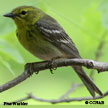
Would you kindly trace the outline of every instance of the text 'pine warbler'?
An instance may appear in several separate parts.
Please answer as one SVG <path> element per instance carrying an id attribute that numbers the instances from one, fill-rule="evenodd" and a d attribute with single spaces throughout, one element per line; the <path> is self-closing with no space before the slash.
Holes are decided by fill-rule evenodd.
<path id="1" fill-rule="evenodd" d="M 61 26 L 59 25 L 57 21 L 50 16 L 45 13 L 41 10 L 37 8 L 30 6 L 20 6 L 22 7 L 15 8 L 12 12 L 5 15 L 3 16 L 7 17 L 12 18 L 16 24 L 17 28 L 17 37 L 20 42 L 24 47 L 25 48 L 35 56 L 43 60 L 50 60 L 53 58 L 59 58 L 57 57 L 64 58 L 81 58 L 77 49 L 71 39 Z M 87 75 L 83 70 L 81 66 L 72 66 L 75 71 L 78 75 L 88 90 L 93 97 L 95 97 L 95 92 L 102 96 L 103 95 L 102 93 L 89 77 Z"/>

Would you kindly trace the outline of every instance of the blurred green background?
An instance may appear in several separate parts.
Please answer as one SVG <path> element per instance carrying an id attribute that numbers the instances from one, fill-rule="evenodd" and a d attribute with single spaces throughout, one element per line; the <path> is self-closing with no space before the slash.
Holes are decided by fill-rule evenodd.
<path id="1" fill-rule="evenodd" d="M 16 37 L 15 32 L 16 28 L 14 22 L 10 19 L 3 17 L 3 14 L 9 12 L 14 8 L 18 6 L 27 5 L 31 5 L 40 8 L 47 13 L 53 17 L 58 20 L 58 21 L 69 35 L 72 39 L 76 45 L 82 57 L 86 59 L 95 59 L 95 54 L 97 50 L 97 48 L 101 40 L 104 39 L 105 41 L 104 47 L 102 50 L 102 54 L 99 60 L 99 61 L 108 62 L 108 57 L 107 59 L 108 52 L 107 47 L 108 49 L 108 43 L 107 45 L 108 37 L 107 33 L 105 38 L 101 38 L 105 31 L 106 33 L 108 28 L 108 0 L 9 0 L 9 4 L 6 0 L 0 0 L 0 85 L 1 85 L 11 80 L 23 72 L 25 63 L 39 61 L 39 59 L 38 59 L 33 56 L 21 46 Z M 75 73 L 70 67 L 66 67 L 62 68 L 58 68 L 56 71 L 55 69 L 53 76 L 49 70 L 40 72 L 38 75 L 34 75 L 15 87 L 12 88 L 0 94 L 0 104 L 1 104 L 5 101 L 12 101 L 25 97 L 28 93 L 32 93 L 36 96 L 40 98 L 49 99 L 56 99 L 60 97 L 62 95 L 71 87 L 73 83 L 78 83 L 82 82 L 80 80 Z M 96 71 L 94 74 L 94 80 L 98 87 L 104 92 L 108 90 L 108 74 L 107 72 L 99 74 Z M 79 88 L 68 96 L 71 98 L 74 97 L 79 97 L 90 96 L 90 95 L 85 87 L 81 87 L 83 88 Z M 31 105 L 46 104 L 50 104 L 48 103 L 44 103 L 36 101 L 35 101 L 31 99 L 26 101 L 27 102 Z M 66 104 L 73 105 L 84 105 L 85 101 L 80 102 L 63 103 L 61 104 L 68 105 Z M 97 99 L 105 101 L 105 104 L 108 105 L 108 97 L 103 98 L 105 99 Z M 85 70 L 89 75 L 90 71 L 91 70 L 85 69 Z"/>

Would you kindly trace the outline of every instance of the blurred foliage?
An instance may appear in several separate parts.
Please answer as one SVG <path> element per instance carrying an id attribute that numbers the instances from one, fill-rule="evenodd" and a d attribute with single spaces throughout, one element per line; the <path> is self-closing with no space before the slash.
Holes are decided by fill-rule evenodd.
<path id="1" fill-rule="evenodd" d="M 103 33 L 108 29 L 108 0 L 67 0 L 54 0 L 10 0 L 8 5 L 7 0 L 0 0 L 0 85 L 1 85 L 14 78 L 23 72 L 24 68 L 24 64 L 30 62 L 39 61 L 39 59 L 38 59 L 33 56 L 20 45 L 15 35 L 15 30 L 16 28 L 14 22 L 11 20 L 2 16 L 4 14 L 11 11 L 14 8 L 18 6 L 25 5 L 32 5 L 40 8 L 44 11 L 58 20 L 58 21 L 63 27 L 70 36 L 75 43 L 80 53 L 83 58 L 95 59 L 95 54 L 100 41 L 101 41 Z M 70 68 L 71 67 L 67 68 L 63 67 L 65 68 L 60 68 L 55 71 L 54 72 L 54 76 L 50 74 L 49 70 L 41 72 L 38 75 L 34 75 L 30 78 L 15 87 L 8 90 L 0 94 L 0 103 L 4 102 L 5 101 L 13 101 L 22 97 L 26 96 L 26 94 L 31 92 L 37 96 L 38 97 L 48 99 L 55 99 L 62 95 L 62 94 L 66 92 L 67 89 L 71 87 L 72 83 L 79 83 L 80 81 L 75 72 Z M 108 87 L 105 82 L 108 82 L 108 73 L 104 73 L 99 75 L 95 71 L 95 82 L 104 93 L 108 88 Z M 77 97 L 88 96 L 90 95 L 86 89 L 85 86 L 84 88 L 80 88 L 70 95 L 70 97 Z M 100 61 L 108 61 L 107 56 L 108 51 L 107 50 L 108 46 L 105 42 L 105 46 L 102 51 L 102 55 L 100 59 Z M 34 101 L 32 100 L 28 100 L 29 104 L 43 104 L 43 103 Z M 70 104 L 74 105 L 79 104 L 84 104 L 84 102 L 73 102 L 69 103 L 61 103 L 64 104 Z M 106 105 L 107 103 L 108 105 L 108 97 L 105 98 L 100 100 L 104 100 Z M 90 70 L 85 69 L 88 74 Z M 107 37 L 106 35 L 105 41 L 107 42 Z"/>
<path id="2" fill-rule="evenodd" d="M 108 29 L 108 0 L 104 0 L 99 6 L 99 10 L 101 11 L 102 17 L 101 21 L 104 28 L 107 29 Z"/>

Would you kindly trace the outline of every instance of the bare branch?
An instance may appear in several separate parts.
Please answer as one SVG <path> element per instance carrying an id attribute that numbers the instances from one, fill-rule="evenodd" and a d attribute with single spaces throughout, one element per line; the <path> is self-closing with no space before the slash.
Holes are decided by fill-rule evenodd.
<path id="1" fill-rule="evenodd" d="M 25 71 L 20 75 L 14 79 L 8 82 L 7 83 L 0 86 L 0 92 L 2 92 L 6 90 L 15 86 L 29 77 L 35 72 L 37 72 L 48 69 L 60 67 L 67 66 L 77 65 L 78 66 L 84 66 L 88 68 L 89 69 L 95 69 L 99 72 L 101 72 L 108 71 L 108 63 L 98 62 L 92 60 L 82 59 L 56 59 L 58 60 L 53 60 L 53 61 L 52 65 L 49 65 L 49 61 L 40 62 L 32 63 L 27 64 L 25 68 Z"/>
<path id="2" fill-rule="evenodd" d="M 72 87 L 67 90 L 68 91 L 64 93 L 59 99 L 64 99 L 68 97 L 70 93 L 74 92 L 78 87 L 82 87 L 84 85 L 82 84 L 72 84 Z"/>
<path id="3" fill-rule="evenodd" d="M 52 100 L 48 99 L 45 99 L 39 98 L 30 93 L 31 94 L 27 94 L 29 95 L 25 97 L 26 98 L 20 99 L 14 102 L 19 102 L 24 101 L 30 99 L 36 100 L 37 101 L 50 103 L 54 104 L 59 103 L 68 102 L 79 101 L 90 100 L 94 100 L 102 98 L 108 96 L 108 91 L 106 91 L 103 95 L 103 97 L 99 96 L 94 97 L 96 98 L 90 97 L 82 97 L 74 98 L 60 99 L 61 98 L 57 99 L 50 99 Z"/>

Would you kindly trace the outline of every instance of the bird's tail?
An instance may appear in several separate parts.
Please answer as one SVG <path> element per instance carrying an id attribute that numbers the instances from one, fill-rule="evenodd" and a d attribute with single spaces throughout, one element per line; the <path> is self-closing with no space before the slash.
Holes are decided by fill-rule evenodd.
<path id="1" fill-rule="evenodd" d="M 101 92 L 97 86 L 95 84 L 88 76 L 84 71 L 82 68 L 83 67 L 77 66 L 73 66 L 73 68 L 80 78 L 90 93 L 94 98 L 95 96 L 95 92 L 99 94 L 101 96 L 103 96 L 102 92 Z"/>

